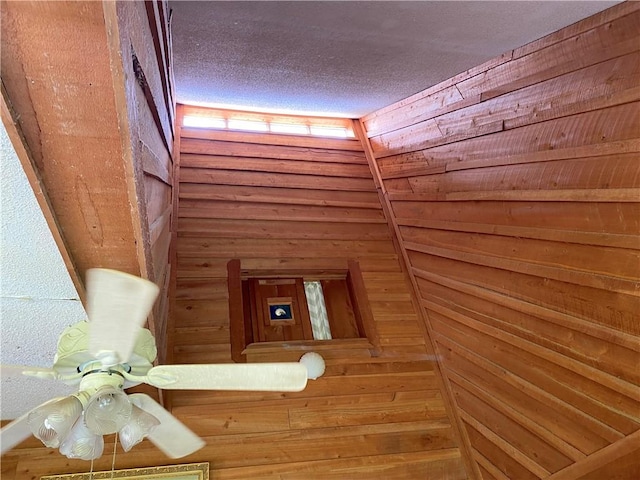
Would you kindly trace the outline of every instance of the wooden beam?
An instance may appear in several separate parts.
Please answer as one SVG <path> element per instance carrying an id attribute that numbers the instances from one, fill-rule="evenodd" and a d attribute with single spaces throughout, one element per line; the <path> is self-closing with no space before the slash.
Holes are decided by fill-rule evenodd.
<path id="1" fill-rule="evenodd" d="M 69 260 L 77 270 L 76 277 L 92 267 L 107 267 L 138 275 L 145 271 L 140 221 L 131 152 L 125 152 L 124 145 L 129 142 L 130 128 L 123 121 L 127 109 L 133 108 L 123 98 L 127 83 L 122 68 L 118 40 L 109 30 L 118 20 L 106 14 L 101 2 L 4 2 L 2 8 L 2 79 L 6 92 L 6 100 L 14 110 L 27 145 L 32 155 L 36 175 L 40 178 L 41 188 L 47 192 L 51 209 L 64 236 Z"/>
<path id="2" fill-rule="evenodd" d="M 1 116 L 3 124 L 29 182 L 61 256 L 80 299 L 84 304 L 85 298 L 85 291 L 84 284 L 71 255 L 63 232 L 53 209 L 42 178 L 27 145 L 19 124 L 9 106 L 7 101 L 6 92 L 3 85 L 1 103 Z"/>
<path id="3" fill-rule="evenodd" d="M 241 263 L 239 259 L 231 259 L 227 265 L 227 278 L 229 302 L 229 320 L 232 358 L 235 362 L 240 363 L 246 362 L 246 355 L 242 353 L 246 346 L 245 339 L 246 339 L 244 314 L 243 307 L 243 291 L 241 273 Z"/>
<path id="4" fill-rule="evenodd" d="M 175 305 L 177 282 L 177 268 L 178 262 L 176 249 L 178 233 L 178 209 L 180 189 L 180 166 L 181 158 L 180 154 L 181 136 L 181 127 L 183 115 L 182 110 L 182 106 L 178 105 L 176 109 L 175 117 L 175 137 L 172 154 L 173 162 L 172 169 L 173 184 L 171 202 L 171 218 L 170 222 L 171 238 L 169 253 L 170 275 L 170 282 L 168 295 L 170 299 L 169 310 L 169 314 L 167 326 L 167 336 L 168 340 L 167 349 L 167 360 L 172 364 L 173 356 L 172 334 L 175 328 Z"/>
<path id="5" fill-rule="evenodd" d="M 354 312 L 361 334 L 364 334 L 373 346 L 372 355 L 376 356 L 381 353 L 380 339 L 376 327 L 376 323 L 370 308 L 370 303 L 360 267 L 359 263 L 354 260 L 348 260 L 348 266 L 347 283 L 350 293 L 351 300 L 354 304 Z"/>

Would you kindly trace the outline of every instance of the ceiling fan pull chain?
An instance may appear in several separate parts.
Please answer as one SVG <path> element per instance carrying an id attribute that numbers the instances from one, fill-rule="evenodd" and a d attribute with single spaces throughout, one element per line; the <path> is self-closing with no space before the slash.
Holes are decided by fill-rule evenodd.
<path id="1" fill-rule="evenodd" d="M 112 462 L 111 479 L 112 480 L 113 480 L 114 476 L 115 468 L 116 452 L 118 440 L 118 432 L 115 432 L 114 442 L 114 446 Z"/>

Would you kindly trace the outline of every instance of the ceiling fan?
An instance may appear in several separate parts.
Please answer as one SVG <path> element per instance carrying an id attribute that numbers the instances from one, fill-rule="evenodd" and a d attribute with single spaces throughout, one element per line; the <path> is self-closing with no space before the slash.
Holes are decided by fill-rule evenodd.
<path id="1" fill-rule="evenodd" d="M 150 331 L 142 327 L 158 294 L 158 287 L 150 281 L 114 270 L 90 269 L 87 273 L 87 308 L 88 322 L 82 321 L 65 329 L 60 337 L 52 368 L 2 366 L 3 374 L 16 372 L 44 379 L 59 380 L 71 385 L 79 385 L 77 394 L 49 400 L 0 429 L 0 455 L 4 453 L 33 434 L 48 447 L 57 448 L 67 457 L 89 460 L 101 457 L 104 445 L 103 435 L 117 433 L 124 450 L 128 451 L 146 437 L 170 458 L 178 458 L 191 454 L 204 446 L 204 441 L 147 394 L 126 394 L 123 389 L 143 383 L 163 389 L 279 391 L 300 391 L 304 389 L 308 378 L 316 378 L 324 372 L 324 362 L 318 354 L 308 352 L 299 362 L 283 363 L 173 365 L 152 366 L 157 352 L 154 338 Z"/>

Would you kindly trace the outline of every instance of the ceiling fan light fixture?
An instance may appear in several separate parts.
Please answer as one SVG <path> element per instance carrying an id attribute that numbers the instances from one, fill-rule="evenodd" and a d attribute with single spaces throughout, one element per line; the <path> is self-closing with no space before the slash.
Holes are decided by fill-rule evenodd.
<path id="1" fill-rule="evenodd" d="M 104 449 L 104 440 L 101 435 L 97 435 L 89 430 L 84 421 L 84 417 L 80 416 L 66 438 L 62 442 L 59 449 L 60 453 L 71 459 L 92 460 L 99 458 L 102 454 Z"/>
<path id="2" fill-rule="evenodd" d="M 132 405 L 131 417 L 128 423 L 123 426 L 119 433 L 120 442 L 125 452 L 130 451 L 132 447 L 139 443 L 155 429 L 161 423 L 156 417 L 149 413 L 134 405 Z"/>
<path id="3" fill-rule="evenodd" d="M 28 424 L 34 436 L 44 443 L 44 445 L 50 448 L 57 448 L 61 442 L 68 434 L 82 413 L 83 406 L 79 399 L 74 396 L 69 396 L 52 402 L 44 404 L 31 412 L 28 417 Z"/>
<path id="4" fill-rule="evenodd" d="M 119 432 L 123 446 L 127 451 L 146 437 L 168 457 L 177 458 L 189 455 L 206 445 L 204 441 L 148 395 L 140 394 L 127 395 L 123 389 L 142 383 L 164 389 L 181 390 L 238 390 L 295 392 L 303 390 L 310 376 L 307 366 L 297 362 L 246 364 L 151 365 L 157 353 L 154 338 L 149 330 L 142 327 L 158 293 L 158 287 L 149 281 L 113 270 L 93 269 L 88 277 L 87 295 L 90 300 L 90 322 L 82 321 L 67 327 L 60 338 L 52 369 L 18 367 L 23 372 L 35 373 L 37 377 L 57 379 L 73 385 L 79 384 L 77 393 L 69 397 L 53 399 L 14 420 L 0 429 L 0 454 L 14 447 L 32 434 L 50 448 L 60 448 L 60 453 L 70 458 L 92 460 L 101 456 L 104 448 L 103 435 Z M 324 363 L 318 354 L 322 369 L 315 375 L 320 375 L 324 369 Z"/>
<path id="5" fill-rule="evenodd" d="M 131 417 L 132 407 L 131 403 L 123 391 L 112 386 L 106 385 L 99 388 L 90 398 L 84 409 L 84 418 L 86 425 L 90 431 L 97 435 L 104 435 L 114 433 L 120 431 L 124 425 L 128 423 Z"/>

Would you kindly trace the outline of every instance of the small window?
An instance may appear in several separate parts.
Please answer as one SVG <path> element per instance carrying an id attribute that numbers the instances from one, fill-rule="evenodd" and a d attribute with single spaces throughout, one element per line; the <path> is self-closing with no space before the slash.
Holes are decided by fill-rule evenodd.
<path id="1" fill-rule="evenodd" d="M 312 135 L 319 136 L 331 137 L 346 138 L 349 136 L 349 132 L 346 128 L 334 127 L 315 126 L 311 126 L 310 129 Z"/>
<path id="2" fill-rule="evenodd" d="M 198 107 L 182 106 L 185 110 L 182 125 L 186 127 L 207 128 L 223 130 L 232 130 L 250 132 L 261 132 L 285 135 L 298 135 L 327 137 L 347 139 L 355 137 L 352 127 L 352 120 L 337 118 L 309 117 L 226 110 L 202 108 Z"/>
<path id="3" fill-rule="evenodd" d="M 292 124 L 274 123 L 270 123 L 271 133 L 289 134 L 308 135 L 309 133 L 309 126 L 302 124 Z"/>
<path id="4" fill-rule="evenodd" d="M 183 121 L 183 125 L 187 127 L 205 128 L 222 129 L 227 129 L 226 118 L 203 116 L 184 116 Z"/>
<path id="5" fill-rule="evenodd" d="M 314 340 L 328 340 L 332 339 L 330 326 L 321 281 L 304 281 L 304 287 Z"/>
<path id="6" fill-rule="evenodd" d="M 265 122 L 246 120 L 232 119 L 228 119 L 228 128 L 232 130 L 243 130 L 247 131 L 268 132 L 269 128 L 268 124 Z"/>
<path id="7" fill-rule="evenodd" d="M 350 342 L 356 348 L 367 348 L 375 355 L 379 348 L 379 343 L 358 263 L 354 261 L 348 261 L 348 270 L 340 272 L 322 272 L 315 275 L 311 272 L 302 277 L 253 277 L 249 272 L 241 272 L 240 260 L 231 260 L 228 264 L 229 303 L 232 358 L 237 362 L 245 361 L 245 355 L 257 348 L 305 350 L 314 345 L 328 345 L 334 342 L 342 348 Z"/>

